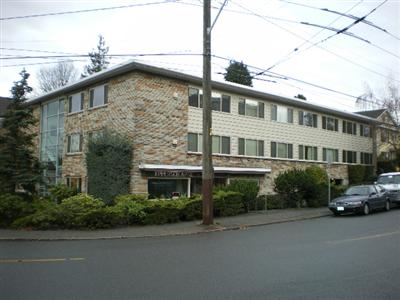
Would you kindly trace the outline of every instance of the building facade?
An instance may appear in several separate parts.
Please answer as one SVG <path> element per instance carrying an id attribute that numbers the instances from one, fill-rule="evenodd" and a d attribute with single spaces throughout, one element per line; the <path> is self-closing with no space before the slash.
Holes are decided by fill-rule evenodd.
<path id="1" fill-rule="evenodd" d="M 93 75 L 78 82 L 36 98 L 30 102 L 40 120 L 40 127 L 37 142 L 38 155 L 46 165 L 45 176 L 49 184 L 62 182 L 86 192 L 89 180 L 85 164 L 85 153 L 88 139 L 107 128 L 117 131 L 130 139 L 133 144 L 133 157 L 130 186 L 131 193 L 145 193 L 153 197 L 169 197 L 173 195 L 189 195 L 201 192 L 202 128 L 202 78 L 134 62 L 130 62 Z M 273 180 L 280 172 L 294 167 L 303 168 L 313 165 L 328 167 L 330 176 L 340 183 L 348 183 L 348 164 L 376 165 L 376 119 L 358 114 L 339 111 L 309 103 L 305 101 L 272 95 L 232 83 L 212 82 L 212 144 L 215 185 L 223 185 L 235 178 L 239 178 L 258 181 L 262 194 L 273 192 Z"/>

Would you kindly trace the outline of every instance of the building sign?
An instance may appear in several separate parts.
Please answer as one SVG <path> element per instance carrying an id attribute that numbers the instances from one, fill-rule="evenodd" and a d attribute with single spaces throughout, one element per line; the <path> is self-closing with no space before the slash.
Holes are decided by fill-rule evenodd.
<path id="1" fill-rule="evenodd" d="M 185 171 L 163 170 L 161 171 L 154 171 L 154 176 L 157 177 L 187 177 L 189 176 L 189 172 Z"/>

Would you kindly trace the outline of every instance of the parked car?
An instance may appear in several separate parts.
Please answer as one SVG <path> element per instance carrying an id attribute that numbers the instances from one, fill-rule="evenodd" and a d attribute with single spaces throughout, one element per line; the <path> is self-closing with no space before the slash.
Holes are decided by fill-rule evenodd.
<path id="1" fill-rule="evenodd" d="M 400 205 L 400 172 L 392 172 L 390 173 L 384 173 L 379 175 L 376 184 L 377 184 L 385 188 L 385 189 L 388 193 L 391 202 Z"/>
<path id="2" fill-rule="evenodd" d="M 357 213 L 361 214 L 368 215 L 371 211 L 379 209 L 390 210 L 391 204 L 389 196 L 386 190 L 381 186 L 372 184 L 370 185 L 362 185 L 352 186 L 348 188 L 345 192 L 343 196 L 336 198 L 331 202 L 330 202 L 328 207 L 335 215 L 339 215 L 347 213 Z"/>

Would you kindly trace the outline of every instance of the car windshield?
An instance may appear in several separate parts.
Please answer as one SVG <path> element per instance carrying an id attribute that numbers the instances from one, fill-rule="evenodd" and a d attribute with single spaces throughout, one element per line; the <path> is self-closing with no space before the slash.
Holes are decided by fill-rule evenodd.
<path id="1" fill-rule="evenodd" d="M 370 188 L 367 186 L 353 186 L 355 187 L 351 187 L 346 190 L 345 195 L 369 195 L 370 191 Z"/>
<path id="2" fill-rule="evenodd" d="M 400 184 L 400 175 L 389 175 L 385 176 L 380 176 L 378 179 L 378 184 Z"/>

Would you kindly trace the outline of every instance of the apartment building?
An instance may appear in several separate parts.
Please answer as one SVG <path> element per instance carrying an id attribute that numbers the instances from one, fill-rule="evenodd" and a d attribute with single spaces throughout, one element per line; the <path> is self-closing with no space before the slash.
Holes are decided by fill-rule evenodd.
<path id="1" fill-rule="evenodd" d="M 202 78 L 131 61 L 83 79 L 70 85 L 31 100 L 36 115 L 40 120 L 37 143 L 38 155 L 46 165 L 45 176 L 49 184 L 62 182 L 87 192 L 88 180 L 85 162 L 86 145 L 89 138 L 107 128 L 118 131 L 133 142 L 133 161 L 131 171 L 130 192 L 135 193 L 146 193 L 152 196 L 169 196 L 173 193 L 188 195 L 201 192 L 202 128 Z M 258 91 L 252 88 L 225 82 L 212 82 L 212 142 L 215 185 L 226 184 L 235 177 L 259 182 L 260 194 L 273 192 L 273 180 L 280 172 L 295 167 L 300 168 L 315 165 L 328 168 L 330 176 L 340 183 L 346 184 L 348 180 L 348 164 L 374 165 L 376 161 L 376 148 L 375 127 L 378 120 L 360 114 L 345 112 L 313 104 L 306 101 L 278 96 Z"/>

